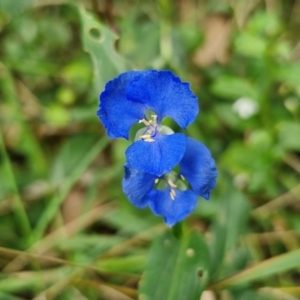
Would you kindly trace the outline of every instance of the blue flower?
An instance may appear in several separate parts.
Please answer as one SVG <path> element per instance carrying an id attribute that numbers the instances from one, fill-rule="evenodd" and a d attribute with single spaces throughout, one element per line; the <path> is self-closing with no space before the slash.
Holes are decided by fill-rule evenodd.
<path id="1" fill-rule="evenodd" d="M 129 131 L 133 124 L 138 122 L 144 124 L 146 127 L 139 131 L 135 142 L 126 149 L 126 156 L 128 164 L 136 170 L 157 176 L 161 176 L 166 173 L 170 172 L 181 160 L 186 150 L 186 138 L 184 134 L 180 133 L 175 133 L 169 128 L 161 124 L 164 117 L 169 117 L 176 121 L 179 126 L 184 129 L 195 119 L 199 110 L 197 98 L 190 89 L 190 85 L 181 81 L 179 78 L 169 71 L 145 70 L 147 71 L 130 71 L 122 74 L 107 83 L 104 90 L 100 96 L 100 106 L 97 114 L 104 125 L 107 131 L 108 136 L 112 138 L 129 138 Z M 147 115 L 149 111 L 153 112 L 150 119 Z"/>
<path id="2" fill-rule="evenodd" d="M 126 151 L 125 175 L 123 181 L 123 189 L 130 202 L 138 208 L 150 207 L 154 214 L 163 216 L 166 224 L 171 226 L 183 219 L 195 209 L 198 195 L 209 200 L 211 190 L 215 187 L 217 174 L 214 161 L 209 151 L 203 144 L 180 133 L 175 133 L 169 128 L 162 124 L 164 117 L 170 117 L 183 129 L 193 122 L 199 112 L 198 101 L 190 89 L 190 85 L 183 82 L 170 71 L 163 71 L 147 70 L 145 71 L 131 71 L 123 73 L 107 83 L 104 90 L 100 96 L 100 106 L 97 114 L 107 130 L 108 136 L 112 138 L 129 138 L 129 132 L 133 124 L 141 123 L 145 126 L 137 132 L 135 140 Z"/>
<path id="3" fill-rule="evenodd" d="M 136 169 L 126 162 L 125 167 L 125 175 L 122 183 L 124 192 L 131 203 L 139 208 L 150 207 L 154 214 L 163 216 L 164 220 L 167 225 L 171 226 L 183 219 L 195 209 L 198 195 L 208 200 L 210 197 L 210 192 L 215 186 L 218 173 L 216 169 L 214 160 L 211 156 L 210 151 L 201 143 L 191 138 L 187 138 L 186 150 L 182 159 L 179 163 L 179 171 L 177 175 L 175 171 L 159 176 L 149 174 Z"/>

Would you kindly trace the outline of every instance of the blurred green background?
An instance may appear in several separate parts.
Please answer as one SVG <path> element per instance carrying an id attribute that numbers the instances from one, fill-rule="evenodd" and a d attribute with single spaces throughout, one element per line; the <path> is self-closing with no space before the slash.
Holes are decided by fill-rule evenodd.
<path id="1" fill-rule="evenodd" d="M 124 140 L 109 140 L 96 116 L 98 97 L 106 82 L 127 69 L 169 69 L 186 81 L 191 82 L 192 89 L 199 98 L 201 110 L 196 121 L 188 128 L 187 133 L 207 145 L 216 161 L 219 172 L 217 186 L 208 202 L 200 198 L 196 211 L 185 221 L 185 226 L 203 234 L 210 254 L 210 275 L 201 300 L 261 299 L 300 300 L 300 181 L 300 0 L 159 0 L 155 1 L 99 0 L 0 0 L 0 280 L 0 299 L 138 299 L 138 281 L 144 271 L 150 268 L 147 259 L 150 245 L 157 236 L 168 230 L 160 217 L 153 216 L 149 210 L 138 210 L 128 203 L 121 189 L 125 148 L 130 144 Z"/>

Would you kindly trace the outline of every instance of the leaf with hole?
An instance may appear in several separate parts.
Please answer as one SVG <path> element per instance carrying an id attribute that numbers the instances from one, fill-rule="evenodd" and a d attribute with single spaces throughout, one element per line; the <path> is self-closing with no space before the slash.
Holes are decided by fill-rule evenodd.
<path id="1" fill-rule="evenodd" d="M 199 300 L 201 294 L 205 287 L 208 280 L 209 256 L 205 240 L 199 233 L 193 233 L 180 239 L 173 236 L 171 232 L 168 232 L 155 241 L 150 251 L 147 264 L 146 270 L 141 282 L 139 290 L 141 300 L 180 300 L 184 299 L 195 300 Z"/>
<path id="2" fill-rule="evenodd" d="M 79 13 L 81 20 L 82 31 L 81 34 L 82 42 L 85 50 L 90 54 L 94 68 L 94 88 L 97 95 L 103 90 L 105 83 L 126 70 L 125 62 L 119 54 L 115 50 L 114 46 L 117 36 L 108 28 L 97 20 L 93 15 L 89 13 L 82 7 L 79 8 Z"/>

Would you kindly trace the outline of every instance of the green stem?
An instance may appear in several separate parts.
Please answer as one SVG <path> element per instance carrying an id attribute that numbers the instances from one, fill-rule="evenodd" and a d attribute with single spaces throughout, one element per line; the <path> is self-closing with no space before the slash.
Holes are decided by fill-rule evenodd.
<path id="1" fill-rule="evenodd" d="M 25 209 L 22 201 L 20 197 L 17 185 L 11 164 L 11 163 L 6 150 L 3 139 L 1 127 L 0 128 L 0 157 L 3 161 L 3 171 L 6 176 L 8 182 L 10 182 L 11 187 L 13 195 L 12 196 L 12 207 L 15 217 L 16 222 L 22 235 L 27 238 L 29 238 L 31 231 L 31 226 Z"/>
<path id="2" fill-rule="evenodd" d="M 184 234 L 183 235 L 184 231 L 183 224 L 182 222 L 179 222 L 172 227 L 172 232 L 174 236 L 178 239 L 181 239 L 182 238 Z"/>

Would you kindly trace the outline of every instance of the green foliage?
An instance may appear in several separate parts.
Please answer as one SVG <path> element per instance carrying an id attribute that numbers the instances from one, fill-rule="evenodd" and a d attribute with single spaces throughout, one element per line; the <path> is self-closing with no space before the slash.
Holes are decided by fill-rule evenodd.
<path id="1" fill-rule="evenodd" d="M 210 290 L 217 299 L 296 299 L 300 296 L 299 281 L 299 246 L 300 98 L 299 12 L 300 5 L 298 1 L 179 1 L 59 1 L 1 0 L 0 5 L 0 267 L 0 299 L 152 299 L 199 299 L 203 291 Z M 150 209 L 140 210 L 133 207 L 123 195 L 121 184 L 123 174 L 124 152 L 128 145 L 126 140 L 109 141 L 96 115 L 99 94 L 109 80 L 125 70 L 147 68 L 170 69 L 190 83 L 200 100 L 201 113 L 187 132 L 207 145 L 218 165 L 219 179 L 209 202 L 200 199 L 196 211 L 182 224 L 171 231 L 163 223 L 162 219 L 151 214 Z"/>
<path id="2" fill-rule="evenodd" d="M 82 31 L 81 35 L 84 48 L 90 55 L 93 63 L 94 77 L 96 95 L 98 96 L 99 90 L 103 90 L 106 82 L 114 77 L 120 73 L 125 72 L 125 65 L 124 61 L 115 51 L 113 46 L 116 39 L 116 35 L 103 24 L 102 24 L 92 15 L 87 12 L 84 7 L 81 7 L 78 9 L 82 24 Z"/>
<path id="3" fill-rule="evenodd" d="M 1 1 L 0 4 L 0 8 L 2 12 L 3 10 L 4 15 L 11 16 L 9 17 L 15 16 L 21 13 L 26 9 L 30 8 L 32 6 L 33 0 L 22 0 L 17 2 L 11 1 Z"/>
<path id="4" fill-rule="evenodd" d="M 209 256 L 206 244 L 203 238 L 199 233 L 195 233 L 182 237 L 178 240 L 172 233 L 168 232 L 156 240 L 150 251 L 145 273 L 140 286 L 140 297 L 145 300 L 152 299 L 156 299 L 177 300 L 185 298 L 193 300 L 198 300 L 207 283 L 208 279 L 209 265 L 208 267 Z"/>
<path id="5" fill-rule="evenodd" d="M 210 268 L 212 274 L 219 271 L 224 276 L 229 275 L 234 270 L 232 261 L 226 262 L 223 261 L 227 252 L 237 256 L 240 249 L 237 249 L 239 243 L 239 237 L 247 233 L 247 218 L 250 212 L 250 208 L 246 198 L 238 191 L 232 192 L 232 187 L 228 181 L 228 186 L 224 189 L 216 215 L 216 221 L 211 225 L 212 239 L 209 244 L 211 257 L 210 262 Z M 229 215 L 236 216 L 228 219 Z M 221 264 L 223 268 L 219 268 Z"/>
<path id="6" fill-rule="evenodd" d="M 212 92 L 216 95 L 221 97 L 225 97 L 231 99 L 235 99 L 235 100 L 241 97 L 248 97 L 256 99 L 257 97 L 257 92 L 255 88 L 245 79 L 229 75 L 224 75 L 222 76 L 221 76 L 216 79 L 211 87 Z"/>
<path id="7" fill-rule="evenodd" d="M 300 151 L 300 142 L 298 138 L 297 138 L 300 134 L 300 124 L 292 122 L 285 121 L 283 122 L 278 124 L 278 136 L 280 145 L 284 150 L 289 151 Z"/>

